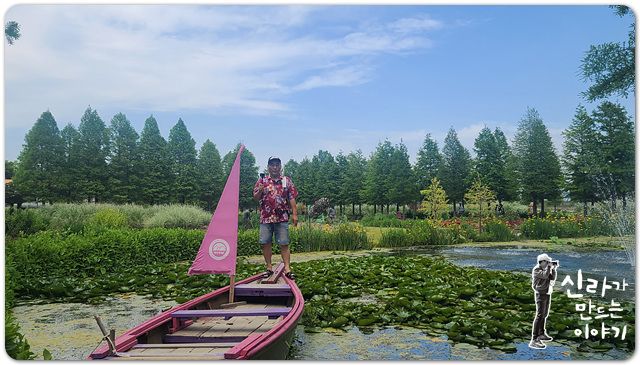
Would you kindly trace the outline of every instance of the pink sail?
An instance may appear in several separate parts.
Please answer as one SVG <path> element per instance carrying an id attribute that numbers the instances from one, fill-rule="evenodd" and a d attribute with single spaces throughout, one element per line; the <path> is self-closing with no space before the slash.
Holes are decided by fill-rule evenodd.
<path id="1" fill-rule="evenodd" d="M 237 250 L 238 226 L 239 198 L 240 164 L 241 155 L 244 149 L 244 145 L 241 145 L 230 173 L 220 199 L 199 249 L 198 253 L 189 270 L 187 275 L 208 274 L 222 274 L 235 275 Z"/>

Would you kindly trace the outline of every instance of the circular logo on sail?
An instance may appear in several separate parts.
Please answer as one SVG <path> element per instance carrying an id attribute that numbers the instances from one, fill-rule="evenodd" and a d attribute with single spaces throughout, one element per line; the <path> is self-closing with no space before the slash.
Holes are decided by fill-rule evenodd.
<path id="1" fill-rule="evenodd" d="M 221 239 L 216 239 L 210 243 L 209 248 L 209 255 L 212 259 L 217 260 L 222 260 L 226 258 L 229 254 L 230 250 L 230 246 L 225 240 Z"/>

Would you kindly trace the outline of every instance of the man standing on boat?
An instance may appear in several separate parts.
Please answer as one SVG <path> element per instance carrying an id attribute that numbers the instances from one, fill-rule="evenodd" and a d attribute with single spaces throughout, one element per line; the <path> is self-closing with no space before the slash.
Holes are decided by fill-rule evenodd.
<path id="1" fill-rule="evenodd" d="M 268 159 L 268 176 L 261 176 L 255 184 L 253 192 L 254 200 L 260 203 L 260 228 L 259 241 L 261 245 L 267 269 L 266 275 L 273 273 L 271 259 L 273 238 L 275 234 L 275 241 L 280 245 L 280 249 L 285 268 L 285 274 L 288 278 L 293 279 L 290 266 L 289 234 L 288 225 L 290 213 L 294 227 L 297 226 L 298 218 L 296 205 L 297 191 L 290 177 L 281 175 L 282 168 L 281 161 L 278 157 L 273 156 Z"/>
<path id="2" fill-rule="evenodd" d="M 546 332 L 546 320 L 549 313 L 551 296 L 553 289 L 553 284 L 557 276 L 557 270 L 559 265 L 558 261 L 554 261 L 546 254 L 542 254 L 537 257 L 537 264 L 532 271 L 532 287 L 535 293 L 534 296 L 536 304 L 536 315 L 533 322 L 532 335 L 529 347 L 535 349 L 543 349 L 547 347 L 543 342 L 554 340 Z"/>

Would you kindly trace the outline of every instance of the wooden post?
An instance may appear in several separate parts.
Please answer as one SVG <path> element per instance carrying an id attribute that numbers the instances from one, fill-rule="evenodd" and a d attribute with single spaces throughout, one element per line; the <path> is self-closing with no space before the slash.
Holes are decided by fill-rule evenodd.
<path id="1" fill-rule="evenodd" d="M 230 284 L 229 299 L 229 303 L 233 303 L 234 301 L 235 282 L 235 273 L 234 275 L 230 275 Z"/>

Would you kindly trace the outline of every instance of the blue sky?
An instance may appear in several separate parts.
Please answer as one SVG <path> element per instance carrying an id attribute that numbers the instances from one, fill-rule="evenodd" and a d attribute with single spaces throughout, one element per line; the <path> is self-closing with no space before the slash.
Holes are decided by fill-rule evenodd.
<path id="1" fill-rule="evenodd" d="M 500 127 L 511 140 L 527 107 L 537 108 L 559 149 L 562 131 L 569 125 L 579 103 L 591 110 L 595 107 L 579 97 L 588 86 L 579 75 L 580 61 L 591 44 L 625 41 L 632 17 L 619 18 L 606 6 L 239 6 L 17 5 L 6 11 L 5 20 L 19 21 L 23 36 L 12 46 L 5 45 L 5 111 L 4 115 L 5 159 L 16 160 L 26 133 L 44 110 L 51 110 L 61 130 L 69 121 L 77 127 L 86 107 L 95 108 L 107 125 L 115 114 L 123 111 L 139 134 L 148 115 L 154 114 L 165 139 L 178 118 L 183 118 L 199 149 L 206 138 L 214 142 L 223 156 L 241 140 L 263 166 L 268 156 L 277 154 L 284 160 L 311 157 L 321 148 L 334 154 L 361 149 L 367 157 L 380 141 L 405 142 L 413 162 L 427 132 L 438 141 L 440 148 L 449 127 L 456 129 L 463 144 L 472 151 L 473 142 L 482 127 Z M 610 98 L 621 103 L 635 119 L 634 98 Z"/>

